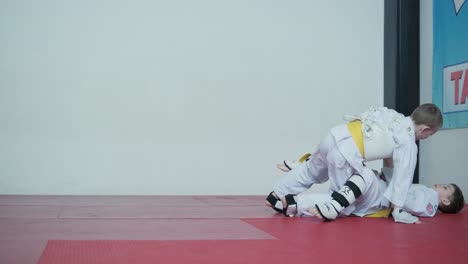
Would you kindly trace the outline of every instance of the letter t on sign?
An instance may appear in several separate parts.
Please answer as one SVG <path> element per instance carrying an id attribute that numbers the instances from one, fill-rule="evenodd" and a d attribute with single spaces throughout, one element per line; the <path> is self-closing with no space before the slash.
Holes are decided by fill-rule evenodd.
<path id="1" fill-rule="evenodd" d="M 460 71 L 456 71 L 451 73 L 451 80 L 454 81 L 455 81 L 454 89 L 454 103 L 456 106 L 459 102 L 459 82 L 462 76 L 463 72 L 461 69 Z"/>

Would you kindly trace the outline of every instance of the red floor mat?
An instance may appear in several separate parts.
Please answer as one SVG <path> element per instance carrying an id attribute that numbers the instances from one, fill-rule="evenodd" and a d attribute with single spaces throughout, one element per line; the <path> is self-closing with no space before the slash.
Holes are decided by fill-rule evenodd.
<path id="1" fill-rule="evenodd" d="M 149 241 L 83 241 L 57 240 L 49 242 L 40 259 L 39 264 L 106 264 L 141 264 L 168 263 L 172 264 L 187 263 L 201 263 L 205 264 L 216 263 L 295 263 L 382 263 L 457 263 L 468 256 L 467 240 L 463 217 L 441 215 L 421 225 L 394 224 L 391 219 L 378 219 L 348 218 L 326 224 L 310 218 L 291 219 L 285 218 L 263 219 L 249 219 L 244 221 L 278 238 L 277 240 L 233 240 Z M 457 232 L 461 235 L 455 240 Z"/>

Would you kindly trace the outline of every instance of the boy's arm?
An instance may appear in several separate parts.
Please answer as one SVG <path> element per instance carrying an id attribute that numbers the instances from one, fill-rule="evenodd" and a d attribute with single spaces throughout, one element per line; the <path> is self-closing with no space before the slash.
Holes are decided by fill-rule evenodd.
<path id="1" fill-rule="evenodd" d="M 409 224 L 414 223 L 418 224 L 421 223 L 418 218 L 414 216 L 407 212 L 405 211 L 407 210 L 406 205 L 407 205 L 405 200 L 404 209 L 399 207 L 392 204 L 391 205 L 392 210 L 393 208 L 392 215 L 396 223 L 397 222 L 407 223 Z M 381 171 L 383 175 L 384 181 L 389 182 L 391 182 L 393 172 L 393 168 L 385 167 L 383 167 Z M 410 199 L 410 194 L 407 195 L 407 200 Z M 388 163 L 384 164 L 388 166 Z"/>
<path id="2" fill-rule="evenodd" d="M 401 138 L 396 138 L 396 145 L 393 154 L 393 176 L 383 196 L 388 199 L 393 205 L 394 210 L 392 214 L 395 222 L 410 223 L 418 223 L 420 219 L 402 210 L 405 202 L 409 188 L 412 182 L 414 172 L 417 160 L 417 144 L 411 139 L 403 134 Z M 386 163 L 390 163 L 388 159 Z"/>
<path id="3" fill-rule="evenodd" d="M 388 187 L 384 193 L 384 196 L 393 204 L 397 207 L 401 208 L 406 200 L 407 193 L 412 182 L 414 172 L 416 165 L 417 147 L 415 142 L 408 142 L 407 146 L 402 145 L 396 146 L 393 155 L 393 160 L 394 166 L 393 171 L 393 175 Z"/>

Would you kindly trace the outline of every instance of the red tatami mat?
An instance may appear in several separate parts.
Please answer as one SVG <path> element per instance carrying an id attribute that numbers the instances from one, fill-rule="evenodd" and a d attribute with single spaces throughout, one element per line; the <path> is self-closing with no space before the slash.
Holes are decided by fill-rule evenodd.
<path id="1" fill-rule="evenodd" d="M 151 240 L 55 240 L 49 241 L 39 261 L 40 264 L 73 264 L 84 263 L 88 264 L 167 263 L 173 264 L 192 263 L 271 263 L 377 263 L 381 264 L 392 263 L 465 263 L 468 256 L 468 238 L 467 215 L 463 213 L 458 215 L 442 215 L 426 220 L 420 225 L 394 224 L 391 219 L 375 219 L 351 217 L 328 223 L 321 222 L 313 218 L 299 218 L 295 219 L 281 218 L 249 219 L 243 220 L 251 225 L 277 238 L 276 239 L 238 240 Z"/>

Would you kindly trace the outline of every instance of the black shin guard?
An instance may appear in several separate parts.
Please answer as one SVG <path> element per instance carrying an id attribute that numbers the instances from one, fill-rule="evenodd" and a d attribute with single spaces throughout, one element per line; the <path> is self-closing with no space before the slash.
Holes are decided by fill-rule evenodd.
<path id="1" fill-rule="evenodd" d="M 343 187 L 339 192 L 332 192 L 332 201 L 325 203 L 316 205 L 317 210 L 324 219 L 329 221 L 335 219 L 343 209 L 347 207 L 360 197 L 365 188 L 365 181 L 361 175 L 355 174 L 350 177 Z"/>
<path id="2" fill-rule="evenodd" d="M 351 176 L 345 184 L 343 188 L 338 192 L 333 192 L 332 197 L 335 200 L 342 206 L 340 207 L 346 208 L 358 198 L 362 195 L 362 191 L 363 191 L 365 187 L 365 183 L 364 180 L 361 175 L 356 174 Z"/>

